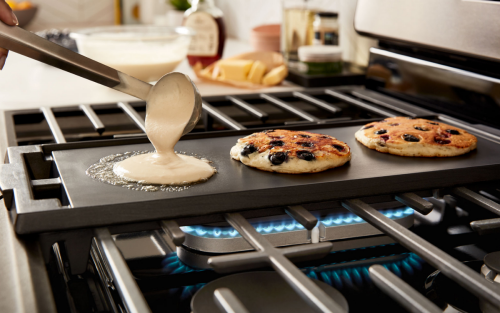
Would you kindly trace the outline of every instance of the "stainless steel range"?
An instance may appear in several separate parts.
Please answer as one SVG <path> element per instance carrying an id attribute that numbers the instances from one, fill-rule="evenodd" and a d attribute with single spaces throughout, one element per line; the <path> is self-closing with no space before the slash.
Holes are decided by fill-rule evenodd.
<path id="1" fill-rule="evenodd" d="M 445 52 L 408 44 L 380 33 L 386 39 L 373 49 L 364 85 L 309 89 L 300 92 L 255 94 L 204 98 L 202 122 L 178 143 L 178 150 L 206 155 L 220 172 L 206 184 L 175 192 L 151 192 L 135 191 L 94 181 L 87 177 L 84 170 L 104 156 L 117 153 L 152 149 L 144 133 L 144 102 L 87 105 L 5 112 L 9 148 L 5 163 L 0 168 L 0 184 L 10 220 L 2 243 L 18 261 L 2 264 L 13 273 L 12 285 L 21 291 L 11 304 L 21 304 L 27 311 L 54 312 L 185 312 L 499 312 L 500 228 L 500 77 L 495 70 L 500 62 L 462 55 L 459 50 Z M 334 135 L 351 146 L 353 158 L 349 165 L 334 172 L 295 176 L 264 173 L 240 166 L 229 159 L 229 149 L 240 136 L 271 128 L 300 129 Z M 478 151 L 451 159 L 405 158 L 369 151 L 355 141 L 353 134 L 361 125 L 393 116 L 423 117 L 461 127 L 478 137 Z M 361 0 L 359 15 L 367 4 Z"/>

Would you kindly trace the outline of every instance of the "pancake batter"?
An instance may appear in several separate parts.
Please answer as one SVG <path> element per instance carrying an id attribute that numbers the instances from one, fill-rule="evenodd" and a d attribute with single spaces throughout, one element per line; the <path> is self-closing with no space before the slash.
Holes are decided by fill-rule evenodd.
<path id="1" fill-rule="evenodd" d="M 193 85 L 184 74 L 172 73 L 169 78 L 160 80 L 154 87 L 148 98 L 145 123 L 147 136 L 157 151 L 152 153 L 137 155 L 124 160 L 116 164 L 113 170 L 115 174 L 126 179 L 154 184 L 169 185 L 188 184 L 208 179 L 215 173 L 215 169 L 206 162 L 191 156 L 175 154 L 174 149 L 175 145 L 181 137 L 184 129 L 192 115 L 195 103 Z"/>

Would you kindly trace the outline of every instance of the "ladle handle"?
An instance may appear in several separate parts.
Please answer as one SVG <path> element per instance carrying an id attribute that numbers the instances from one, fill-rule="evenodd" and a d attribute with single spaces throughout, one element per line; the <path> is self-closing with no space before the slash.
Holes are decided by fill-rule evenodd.
<path id="1" fill-rule="evenodd" d="M 58 68 L 108 87 L 113 88 L 141 99 L 146 100 L 152 85 L 125 74 L 103 64 L 51 42 L 21 28 L 16 26 L 10 26 L 0 22 L 0 47 L 10 50 L 25 56 Z"/>

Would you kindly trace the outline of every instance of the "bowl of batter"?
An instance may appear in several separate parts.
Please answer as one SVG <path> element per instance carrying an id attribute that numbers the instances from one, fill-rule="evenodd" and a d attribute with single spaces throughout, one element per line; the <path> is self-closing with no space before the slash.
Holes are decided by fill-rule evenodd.
<path id="1" fill-rule="evenodd" d="M 186 58 L 189 44 L 194 31 L 185 27 L 152 26 L 140 25 L 120 25 L 82 29 L 71 33 L 70 37 L 75 39 L 79 52 L 83 55 L 114 68 L 131 76 L 147 82 L 154 82 L 167 73 L 172 72 L 182 60 Z"/>

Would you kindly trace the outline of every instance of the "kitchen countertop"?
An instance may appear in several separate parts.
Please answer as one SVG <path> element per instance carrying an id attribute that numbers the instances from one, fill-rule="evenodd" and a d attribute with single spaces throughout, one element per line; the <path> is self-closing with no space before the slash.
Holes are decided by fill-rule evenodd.
<path id="1" fill-rule="evenodd" d="M 3 70 L 0 71 L 0 155 L 4 156 L 7 142 L 2 110 L 31 109 L 45 106 L 52 107 L 82 104 L 89 104 L 110 103 L 122 101 L 134 101 L 136 98 L 87 80 L 80 77 L 28 58 L 13 52 L 10 52 Z M 304 89 L 301 87 L 285 81 L 282 85 L 256 91 L 237 88 L 200 80 L 194 73 L 186 59 L 174 70 L 187 74 L 196 84 L 202 96 L 209 96 L 239 94 L 258 92 L 278 92 Z M 253 50 L 248 43 L 228 38 L 223 57 L 228 57 Z"/>
<path id="2" fill-rule="evenodd" d="M 10 52 L 4 68 L 0 73 L 0 110 L 5 110 L 35 108 L 43 106 L 59 106 L 79 104 L 94 104 L 137 100 L 136 98 L 119 92 L 50 66 L 15 53 Z M 255 92 L 256 91 L 241 89 L 203 81 L 197 78 L 185 59 L 175 70 L 189 75 L 197 86 L 202 96 L 225 95 Z M 227 39 L 224 58 L 253 50 L 248 43 L 231 39 Z M 286 82 L 283 85 L 259 90 L 263 92 L 298 90 L 302 87 Z"/>

